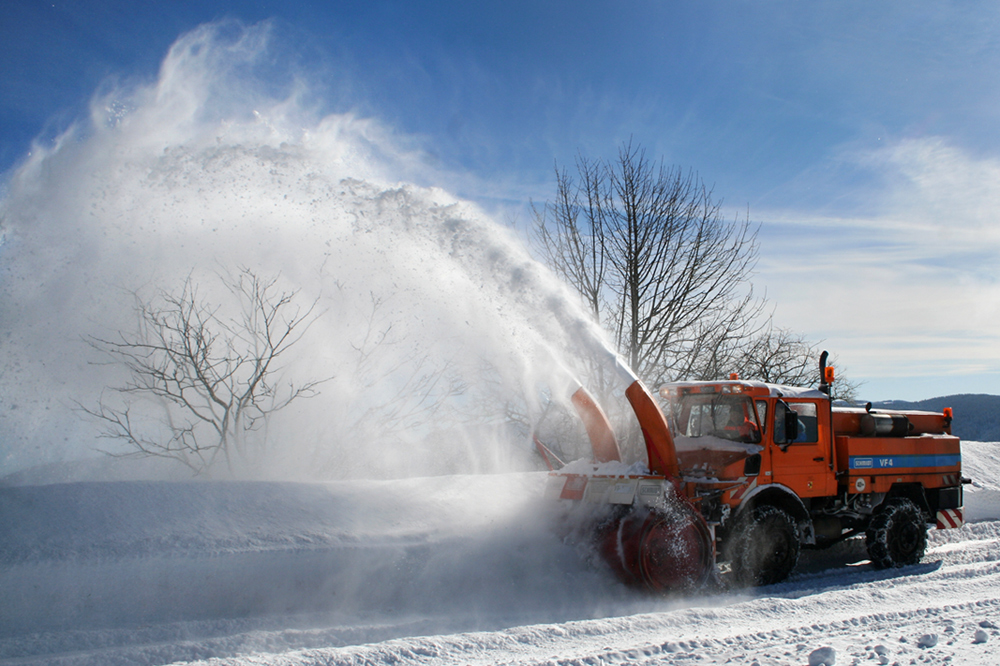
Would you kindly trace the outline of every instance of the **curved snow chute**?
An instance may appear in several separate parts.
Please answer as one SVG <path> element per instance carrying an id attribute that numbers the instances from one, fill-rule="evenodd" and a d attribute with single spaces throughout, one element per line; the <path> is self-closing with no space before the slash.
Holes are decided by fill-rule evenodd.
<path id="1" fill-rule="evenodd" d="M 652 473 L 662 475 L 676 481 L 681 476 L 675 447 L 668 425 L 661 409 L 643 383 L 636 378 L 624 392 L 637 418 L 644 438 L 647 451 L 649 468 Z"/>
<path id="2" fill-rule="evenodd" d="M 617 503 L 618 507 L 609 518 L 596 527 L 596 542 L 603 557 L 624 583 L 642 586 L 654 592 L 686 591 L 697 588 L 712 579 L 715 573 L 715 552 L 714 535 L 703 517 L 681 490 L 680 472 L 675 445 L 663 412 L 641 380 L 614 354 L 605 350 L 611 358 L 620 377 L 628 383 L 625 394 L 641 428 L 647 450 L 649 474 L 641 477 L 663 489 L 650 497 L 636 491 L 634 477 L 608 477 L 597 483 L 589 483 L 601 475 L 598 471 L 594 477 L 567 474 L 554 496 L 564 499 Z M 572 402 L 584 423 L 597 463 L 621 460 L 620 450 L 607 417 L 587 391 L 579 384 L 572 396 Z M 626 495 L 629 488 L 636 494 L 622 504 L 617 485 L 620 481 Z M 605 489 L 591 491 L 588 485 Z"/>
<path id="3" fill-rule="evenodd" d="M 674 442 L 662 410 L 647 388 L 633 371 L 615 354 L 613 358 L 615 369 L 622 380 L 628 383 L 625 393 L 642 431 L 647 452 L 649 469 L 654 474 L 666 476 L 676 483 L 679 479 L 680 473 Z"/>
<path id="4" fill-rule="evenodd" d="M 635 477 L 615 477 L 602 481 L 584 477 L 568 476 L 559 496 L 565 499 L 583 499 L 587 501 L 619 501 L 617 483 L 636 492 L 629 504 L 623 504 L 595 529 L 596 544 L 603 558 L 624 583 L 661 593 L 693 590 L 707 583 L 715 574 L 714 536 L 704 518 L 680 489 L 681 481 L 675 445 L 663 412 L 643 383 L 629 372 L 632 381 L 625 393 L 642 430 L 646 446 L 650 473 L 639 477 L 647 490 L 655 488 L 653 496 L 637 491 Z M 581 386 L 573 394 L 573 403 L 584 423 L 598 463 L 622 459 L 607 416 Z M 615 488 L 616 500 L 600 499 L 601 491 L 591 492 L 587 484 L 600 488 Z M 575 492 L 564 492 L 571 483 Z"/>
<path id="5" fill-rule="evenodd" d="M 576 381 L 571 387 L 570 401 L 584 425 L 592 450 L 594 463 L 621 461 L 620 449 L 612 427 L 605 413 L 587 390 Z M 549 470 L 553 471 L 556 467 L 562 467 L 566 464 L 533 433 L 532 438 L 537 450 L 545 462 Z"/>
<path id="6" fill-rule="evenodd" d="M 610 423 L 606 415 L 590 394 L 584 387 L 580 386 L 571 396 L 571 401 L 583 423 L 592 447 L 594 462 L 601 463 L 615 461 L 621 461 L 621 455 L 618 443 Z"/>

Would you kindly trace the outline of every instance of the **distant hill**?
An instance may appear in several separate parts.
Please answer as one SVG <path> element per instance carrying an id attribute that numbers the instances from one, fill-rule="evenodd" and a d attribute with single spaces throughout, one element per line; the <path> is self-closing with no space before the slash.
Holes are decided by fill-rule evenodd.
<path id="1" fill-rule="evenodd" d="M 964 440 L 991 442 L 1000 442 L 1000 396 L 985 394 L 960 394 L 933 398 L 915 402 L 897 400 L 873 403 L 873 408 L 894 409 L 909 409 L 933 411 L 940 411 L 945 407 L 952 407 L 954 416 L 952 427 L 953 434 Z"/>

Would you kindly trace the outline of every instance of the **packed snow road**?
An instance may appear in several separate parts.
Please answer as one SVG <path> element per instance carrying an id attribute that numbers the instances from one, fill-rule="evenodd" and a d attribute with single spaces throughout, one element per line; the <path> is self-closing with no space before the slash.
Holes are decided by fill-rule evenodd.
<path id="1" fill-rule="evenodd" d="M 876 572 L 865 566 L 810 571 L 811 562 L 792 580 L 743 598 L 721 595 L 674 603 L 618 600 L 603 609 L 593 605 L 587 610 L 610 615 L 596 619 L 562 622 L 567 610 L 547 605 L 545 591 L 522 590 L 525 602 L 539 615 L 549 614 L 550 623 L 442 635 L 437 628 L 498 624 L 500 617 L 463 618 L 452 593 L 443 588 L 438 616 L 412 617 L 412 610 L 382 613 L 376 622 L 332 625 L 324 614 L 301 614 L 239 620 L 223 618 L 135 626 L 126 617 L 118 617 L 111 627 L 28 633 L 3 639 L 3 657 L 11 663 L 92 664 L 148 664 L 195 660 L 216 664 L 330 664 L 483 663 L 537 664 L 668 663 L 806 664 L 812 652 L 828 647 L 834 649 L 838 663 L 940 663 L 993 664 L 1000 630 L 1000 523 L 990 521 L 963 530 L 950 540 L 935 538 L 925 563 L 899 572 Z M 302 565 L 291 557 L 283 565 Z"/>
<path id="2" fill-rule="evenodd" d="M 0 662 L 23 664 L 162 664 L 185 662 L 224 664 L 603 664 L 819 664 L 939 663 L 996 664 L 1000 633 L 1000 464 L 992 453 L 998 444 L 966 444 L 966 474 L 977 480 L 965 499 L 971 523 L 959 530 L 932 531 L 923 563 L 894 571 L 875 571 L 866 563 L 863 543 L 855 540 L 829 551 L 806 552 L 790 581 L 744 594 L 717 593 L 686 599 L 655 599 L 620 587 L 588 553 L 558 538 L 538 500 L 543 477 L 536 474 L 452 477 L 330 484 L 117 482 L 0 487 Z"/>

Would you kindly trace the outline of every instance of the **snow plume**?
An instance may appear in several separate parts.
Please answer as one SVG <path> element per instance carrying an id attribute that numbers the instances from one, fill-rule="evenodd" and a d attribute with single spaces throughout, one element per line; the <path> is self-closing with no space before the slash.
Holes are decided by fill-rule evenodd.
<path id="1" fill-rule="evenodd" d="M 178 292 L 189 275 L 205 300 L 223 305 L 225 293 L 219 277 L 248 267 L 263 278 L 278 277 L 281 290 L 296 291 L 301 308 L 315 302 L 320 315 L 283 364 L 285 380 L 327 379 L 319 396 L 295 403 L 272 420 L 250 476 L 334 478 L 500 470 L 533 465 L 524 428 L 510 428 L 511 409 L 532 420 L 540 381 L 559 386 L 578 357 L 579 328 L 589 326 L 555 280 L 510 233 L 473 206 L 437 189 L 403 183 L 421 166 L 421 154 L 376 121 L 347 114 L 319 116 L 309 108 L 309 84 L 275 64 L 267 24 L 248 28 L 227 23 L 204 26 L 180 38 L 168 53 L 154 82 L 106 91 L 94 98 L 91 114 L 49 146 L 38 146 L 9 177 L 0 210 L 0 341 L 0 473 L 92 455 L 98 445 L 120 452 L 113 441 L 97 442 L 95 426 L 74 414 L 74 404 L 94 406 L 106 387 L 123 383 L 121 371 L 101 361 L 83 340 L 88 336 L 107 338 L 135 328 L 134 293 L 149 299 L 162 290 Z"/>

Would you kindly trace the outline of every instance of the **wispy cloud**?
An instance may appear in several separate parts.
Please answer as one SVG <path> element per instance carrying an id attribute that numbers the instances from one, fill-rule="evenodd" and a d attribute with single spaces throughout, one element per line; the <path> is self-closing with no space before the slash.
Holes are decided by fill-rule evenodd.
<path id="1" fill-rule="evenodd" d="M 1000 251 L 1000 159 L 970 154 L 939 137 L 902 140 L 873 151 L 855 152 L 847 158 L 877 186 L 869 190 L 868 213 L 825 216 L 790 210 L 763 212 L 763 254 L 758 277 L 778 305 L 781 320 L 835 346 L 859 378 L 931 374 L 975 374 L 1000 372 L 1000 267 L 995 260 Z"/>

